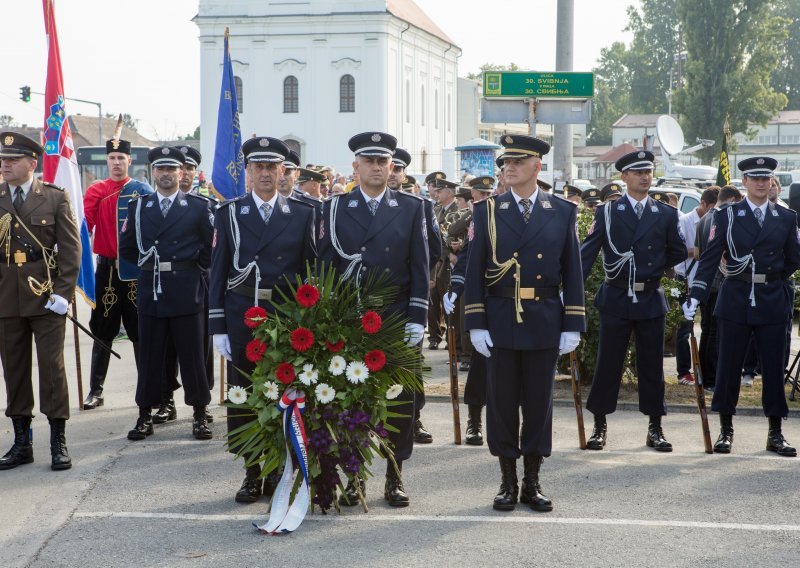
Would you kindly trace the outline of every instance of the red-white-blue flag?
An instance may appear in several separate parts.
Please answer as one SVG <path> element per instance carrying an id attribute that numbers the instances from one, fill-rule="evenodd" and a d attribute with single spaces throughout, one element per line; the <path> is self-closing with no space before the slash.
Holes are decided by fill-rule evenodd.
<path id="1" fill-rule="evenodd" d="M 48 61 L 44 105 L 45 110 L 44 131 L 43 181 L 52 183 L 64 188 L 69 194 L 72 207 L 81 236 L 82 256 L 77 288 L 93 308 L 95 304 L 95 289 L 94 268 L 88 228 L 84 215 L 81 183 L 79 169 L 70 128 L 65 109 L 65 94 L 54 9 L 54 0 L 43 0 L 44 15 L 48 46 Z"/>

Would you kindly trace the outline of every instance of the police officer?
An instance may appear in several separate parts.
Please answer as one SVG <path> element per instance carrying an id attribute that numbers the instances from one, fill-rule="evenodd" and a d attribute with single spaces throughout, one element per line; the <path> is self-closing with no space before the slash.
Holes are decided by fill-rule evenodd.
<path id="1" fill-rule="evenodd" d="M 244 312 L 257 304 L 272 314 L 275 310 L 269 300 L 281 298 L 275 289 L 285 282 L 284 276 L 292 282 L 296 275 L 306 276 L 306 262 L 313 262 L 316 257 L 314 230 L 315 223 L 314 206 L 293 197 L 287 197 L 277 191 L 284 168 L 284 161 L 289 151 L 280 139 L 260 136 L 246 141 L 243 150 L 247 170 L 254 189 L 247 195 L 225 202 L 216 213 L 209 300 L 209 326 L 216 350 L 228 360 L 229 386 L 250 387 L 250 380 L 239 371 L 250 374 L 256 366 L 246 358 L 246 344 L 253 339 L 252 330 L 244 326 Z M 262 493 L 261 468 L 255 461 L 259 456 L 245 456 L 246 476 L 234 499 L 241 503 L 254 503 Z M 228 433 L 246 424 L 253 418 L 228 408 Z M 271 490 L 268 478 L 263 484 L 266 494 Z M 239 448 L 231 444 L 230 451 L 237 454 Z"/>
<path id="2" fill-rule="evenodd" d="M 496 510 L 513 510 L 519 500 L 537 511 L 552 511 L 552 502 L 542 494 L 538 476 L 543 459 L 552 453 L 552 393 L 557 359 L 560 353 L 568 353 L 576 348 L 585 325 L 579 246 L 575 229 L 577 209 L 573 204 L 548 194 L 537 187 L 536 180 L 542 166 L 541 158 L 551 149 L 546 142 L 530 136 L 509 135 L 502 138 L 504 173 L 511 190 L 502 196 L 490 198 L 474 206 L 465 285 L 465 313 L 473 347 L 487 359 L 487 435 L 490 452 L 499 458 L 502 481 L 493 505 Z M 524 459 L 524 477 L 519 497 L 516 463 L 521 454 Z M 520 435 L 520 406 L 524 424 Z M 559 297 L 560 286 L 563 290 L 563 304 Z"/>
<path id="3" fill-rule="evenodd" d="M 0 249 L 0 352 L 7 395 L 6 415 L 13 421 L 14 445 L 0 460 L 0 469 L 10 469 L 34 461 L 30 431 L 34 402 L 32 379 L 32 335 L 36 343 L 39 374 L 39 410 L 48 417 L 51 433 L 51 469 L 56 470 L 68 469 L 72 464 L 65 441 L 65 424 L 69 416 L 68 389 L 63 355 L 66 311 L 69 302 L 73 297 L 80 267 L 81 247 L 79 234 L 68 196 L 60 187 L 34 179 L 34 171 L 44 151 L 39 144 L 23 135 L 13 132 L 2 132 L 0 136 L 0 166 L 4 180 L 0 185 L 0 242 L 6 242 Z"/>
<path id="4" fill-rule="evenodd" d="M 686 319 L 693 319 L 698 304 L 706 301 L 717 268 L 722 268 L 725 277 L 719 288 L 715 310 L 719 347 L 715 390 L 712 402 L 712 410 L 720 413 L 721 431 L 713 449 L 717 453 L 730 453 L 733 440 L 732 417 L 735 413 L 740 389 L 739 375 L 750 338 L 753 333 L 762 371 L 763 389 L 763 409 L 769 424 L 766 449 L 782 456 L 795 457 L 798 452 L 782 436 L 781 420 L 789 415 L 784 390 L 784 374 L 786 322 L 792 309 L 788 280 L 800 266 L 800 235 L 797 228 L 797 214 L 793 211 L 767 201 L 771 180 L 778 163 L 771 157 L 752 157 L 740 161 L 738 165 L 747 194 L 745 199 L 717 212 L 712 221 L 707 248 L 703 251 L 691 290 L 691 298 L 684 308 Z M 723 252 L 726 256 L 726 265 L 719 267 Z"/>
<path id="5" fill-rule="evenodd" d="M 648 197 L 654 166 L 654 155 L 648 151 L 634 151 L 623 156 L 614 164 L 628 188 L 626 199 L 600 205 L 581 249 L 584 280 L 588 277 L 598 254 L 602 248 L 605 282 L 600 286 L 594 303 L 600 313 L 600 338 L 593 382 L 586 406 L 594 415 L 594 428 L 587 445 L 587 449 L 600 450 L 605 446 L 607 435 L 606 415 L 615 411 L 620 383 L 631 332 L 635 335 L 640 411 L 650 417 L 646 445 L 658 451 L 672 451 L 672 445 L 664 438 L 660 418 L 667 413 L 664 400 L 663 355 L 665 315 L 668 308 L 660 281 L 665 269 L 686 259 L 687 250 L 679 233 L 677 209 Z"/>
<path id="6" fill-rule="evenodd" d="M 129 200 L 153 193 L 152 187 L 143 182 L 130 178 L 128 174 L 132 159 L 130 142 L 117 138 L 106 141 L 107 164 L 109 172 L 108 179 L 97 181 L 88 187 L 84 196 L 84 213 L 88 229 L 93 238 L 93 249 L 97 256 L 97 265 L 95 273 L 95 290 L 96 306 L 91 312 L 90 329 L 101 341 L 93 343 L 90 377 L 90 390 L 84 402 L 84 409 L 88 411 L 104 404 L 103 389 L 110 361 L 110 348 L 120 329 L 120 323 L 124 322 L 127 334 L 132 343 L 134 354 L 134 362 L 137 366 L 139 350 L 136 277 L 139 269 L 118 256 L 119 232 L 127 216 Z"/>
<path id="7" fill-rule="evenodd" d="M 366 132 L 350 138 L 349 146 L 355 155 L 354 168 L 360 175 L 361 185 L 348 194 L 336 195 L 324 203 L 321 225 L 320 258 L 322 262 L 331 262 L 339 274 L 360 274 L 363 279 L 371 273 L 386 273 L 391 279 L 389 283 L 398 287 L 399 292 L 395 303 L 385 308 L 384 313 L 399 313 L 410 320 L 406 325 L 406 342 L 413 346 L 422 342 L 428 302 L 429 270 L 424 208 L 420 198 L 387 188 L 388 177 L 393 167 L 391 160 L 397 142 L 393 136 L 380 132 Z M 406 416 L 388 421 L 399 431 L 390 433 L 397 470 L 388 461 L 384 496 L 390 506 L 406 506 L 410 503 L 401 479 L 402 463 L 412 455 L 413 443 L 414 393 L 404 391 L 398 400 L 406 402 L 396 410 Z M 350 482 L 340 503 L 354 506 L 358 501 L 355 484 Z M 365 484 L 361 479 L 362 493 Z"/>
<path id="8" fill-rule="evenodd" d="M 611 201 L 615 201 L 622 196 L 622 189 L 620 185 L 616 182 L 612 182 L 607 184 L 600 190 L 599 197 L 601 202 L 604 203 Z"/>
<path id="9" fill-rule="evenodd" d="M 206 367 L 204 310 L 205 282 L 202 273 L 210 267 L 213 224 L 213 211 L 207 199 L 180 191 L 178 186 L 186 156 L 177 148 L 164 146 L 151 149 L 148 155 L 157 189 L 156 193 L 129 202 L 128 215 L 120 236 L 120 255 L 128 261 L 137 263 L 141 270 L 137 283 L 138 290 L 139 334 L 143 342 L 140 352 L 136 397 L 139 414 L 135 427 L 128 432 L 128 440 L 142 440 L 153 433 L 151 406 L 160 405 L 163 389 L 163 370 L 167 347 L 170 342 L 175 346 L 181 371 L 186 404 L 193 407 L 193 436 L 201 441 L 213 437 L 206 418 L 210 395 Z"/>

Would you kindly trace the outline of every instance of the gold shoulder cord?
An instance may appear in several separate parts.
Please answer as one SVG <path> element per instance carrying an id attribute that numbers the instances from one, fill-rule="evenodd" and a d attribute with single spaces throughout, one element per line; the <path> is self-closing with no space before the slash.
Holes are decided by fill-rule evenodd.
<path id="1" fill-rule="evenodd" d="M 31 276 L 27 278 L 30 289 L 37 296 L 41 296 L 48 292 L 52 292 L 53 286 L 51 271 L 57 267 L 54 251 L 44 246 L 39 240 L 30 230 L 24 222 L 20 219 L 18 215 L 14 215 L 19 224 L 24 228 L 29 235 L 41 249 L 47 272 L 47 279 L 43 284 L 35 278 Z M 2 223 L 5 216 L 0 221 L 0 237 L 2 237 Z M 8 252 L 10 243 L 6 242 L 6 251 Z"/>
<path id="2" fill-rule="evenodd" d="M 7 261 L 7 266 L 10 265 L 10 259 L 11 225 L 12 215 L 8 212 L 0 218 L 0 247 L 4 247 L 4 250 Z"/>
<path id="3" fill-rule="evenodd" d="M 516 316 L 517 323 L 523 323 L 521 315 L 523 312 L 520 296 L 520 284 L 521 276 L 520 271 L 521 267 L 517 259 L 513 257 L 502 263 L 498 262 L 496 251 L 496 238 L 495 205 L 492 198 L 486 200 L 487 202 L 487 209 L 488 229 L 493 262 L 497 268 L 487 268 L 485 275 L 487 282 L 487 286 L 491 286 L 498 282 L 508 271 L 514 268 L 515 291 L 514 296 Z"/>

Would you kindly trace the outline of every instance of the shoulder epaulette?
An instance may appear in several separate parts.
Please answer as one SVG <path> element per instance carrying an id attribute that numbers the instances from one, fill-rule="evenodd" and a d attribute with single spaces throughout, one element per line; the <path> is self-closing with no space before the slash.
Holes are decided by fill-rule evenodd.
<path id="1" fill-rule="evenodd" d="M 238 196 L 234 198 L 219 202 L 219 207 L 223 207 L 239 201 L 240 200 L 246 198 L 248 194 L 243 194 L 245 195 Z"/>
<path id="2" fill-rule="evenodd" d="M 425 200 L 425 198 L 420 195 L 408 192 L 397 190 L 395 190 L 397 194 L 405 195 L 406 196 L 421 200 Z"/>
<path id="3" fill-rule="evenodd" d="M 294 196 L 290 196 L 286 198 L 287 200 L 288 201 L 309 207 L 314 207 L 312 203 L 309 202 Z"/>
<path id="4" fill-rule="evenodd" d="M 337 194 L 333 194 L 326 197 L 323 201 L 324 202 L 330 201 L 336 198 L 337 198 L 350 195 L 350 193 L 341 193 Z"/>
<path id="5" fill-rule="evenodd" d="M 49 182 L 46 182 L 42 181 L 41 184 L 48 187 L 61 191 L 66 191 L 66 189 L 62 187 Z"/>
<path id="6" fill-rule="evenodd" d="M 577 203 L 573 202 L 569 200 L 561 194 L 552 194 L 552 196 L 558 199 L 562 202 L 565 202 L 575 207 L 577 207 Z"/>

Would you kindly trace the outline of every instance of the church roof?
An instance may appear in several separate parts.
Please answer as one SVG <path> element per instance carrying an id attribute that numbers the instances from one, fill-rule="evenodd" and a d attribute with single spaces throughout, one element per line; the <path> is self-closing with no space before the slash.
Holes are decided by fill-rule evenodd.
<path id="1" fill-rule="evenodd" d="M 429 17 L 422 11 L 413 0 L 387 0 L 387 11 L 396 17 L 448 43 L 455 45 L 452 39 Z"/>

